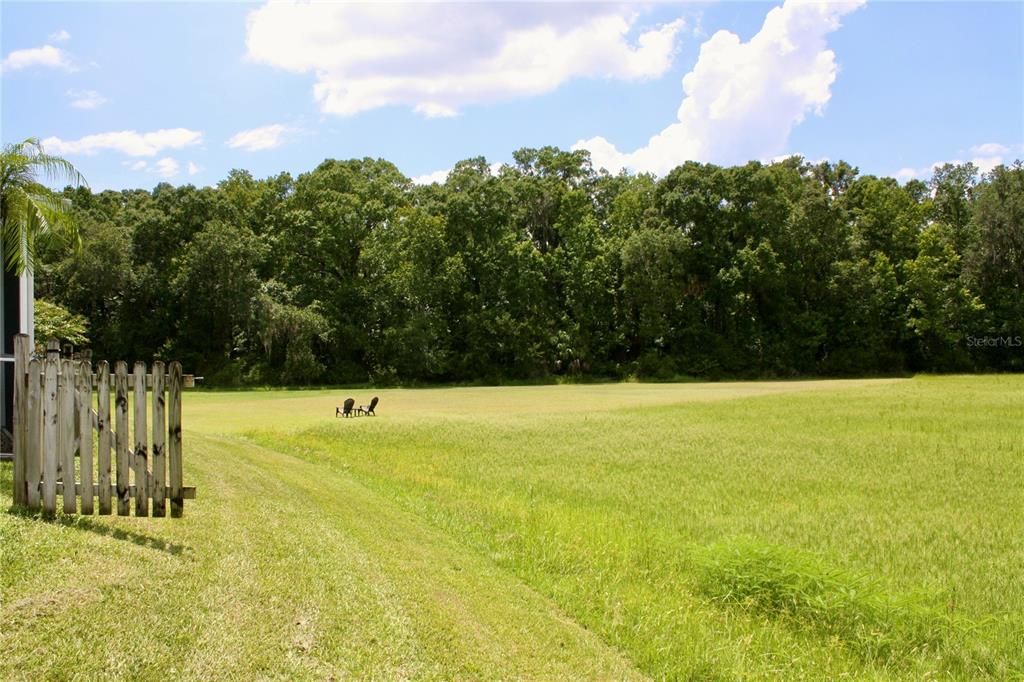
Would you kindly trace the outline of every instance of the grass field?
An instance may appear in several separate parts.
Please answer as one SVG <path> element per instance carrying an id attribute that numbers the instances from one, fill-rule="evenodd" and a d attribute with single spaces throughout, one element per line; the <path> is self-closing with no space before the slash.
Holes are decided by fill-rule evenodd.
<path id="1" fill-rule="evenodd" d="M 65 517 L 47 520 L 15 510 L 0 515 L 0 679 L 188 678 L 563 679 L 1024 679 L 1024 376 L 991 376 L 862 381 L 381 390 L 378 418 L 334 419 L 334 406 L 350 393 L 365 403 L 370 391 L 188 393 L 185 397 L 185 481 L 200 491 L 181 520 Z M 0 500 L 10 500 L 10 463 L 0 465 Z"/>

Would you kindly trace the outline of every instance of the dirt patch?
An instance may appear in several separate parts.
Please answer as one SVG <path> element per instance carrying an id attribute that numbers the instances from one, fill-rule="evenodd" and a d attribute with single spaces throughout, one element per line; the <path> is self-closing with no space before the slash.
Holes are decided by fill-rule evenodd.
<path id="1" fill-rule="evenodd" d="M 41 593 L 20 599 L 4 608 L 6 619 L 10 624 L 15 624 L 22 620 L 31 620 L 58 615 L 66 610 L 97 602 L 102 601 L 103 595 L 100 589 L 95 587 L 87 588 L 69 588 Z"/>

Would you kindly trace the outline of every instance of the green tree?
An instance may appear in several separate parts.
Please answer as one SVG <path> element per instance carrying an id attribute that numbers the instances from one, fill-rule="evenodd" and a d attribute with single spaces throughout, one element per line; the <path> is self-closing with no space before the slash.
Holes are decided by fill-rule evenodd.
<path id="1" fill-rule="evenodd" d="M 914 260 L 904 263 L 908 304 L 906 315 L 907 324 L 916 342 L 916 361 L 922 369 L 941 370 L 969 369 L 969 362 L 963 344 L 966 335 L 975 330 L 984 310 L 984 304 L 970 289 L 961 272 L 961 259 L 954 247 L 955 238 L 945 224 L 937 223 L 925 229 L 919 237 L 919 254 Z"/>
<path id="2" fill-rule="evenodd" d="M 64 250 L 54 262 L 39 268 L 36 273 L 36 294 L 59 303 L 80 314 L 90 321 L 90 339 L 98 358 L 146 357 L 152 354 L 152 347 L 141 355 L 128 343 L 133 337 L 138 319 L 127 304 L 131 299 L 137 274 L 132 262 L 131 235 L 130 228 L 106 218 L 96 211 L 83 211 L 77 202 L 75 207 L 82 243 L 81 252 Z"/>
<path id="3" fill-rule="evenodd" d="M 397 211 L 408 204 L 411 182 L 388 161 L 366 158 L 343 161 L 326 160 L 310 173 L 300 175 L 269 240 L 277 254 L 279 271 L 273 277 L 294 292 L 296 306 L 317 305 L 331 326 L 330 340 L 333 346 L 327 371 L 332 381 L 364 381 L 366 377 L 367 324 L 369 320 L 367 293 L 359 268 L 360 255 L 365 241 L 372 232 L 391 223 Z"/>
<path id="4" fill-rule="evenodd" d="M 410 207 L 399 212 L 387 226 L 374 231 L 366 240 L 360 258 L 361 269 L 365 276 L 370 318 L 367 358 L 371 375 L 381 379 L 393 378 L 427 380 L 444 378 L 450 370 L 451 353 L 448 326 L 450 302 L 457 297 L 465 280 L 461 255 L 448 252 L 446 245 L 444 219 Z"/>
<path id="5" fill-rule="evenodd" d="M 78 345 L 85 345 L 88 341 L 88 321 L 81 315 L 72 313 L 62 306 L 40 299 L 35 300 L 34 319 L 35 335 L 39 343 L 52 338 Z"/>
<path id="6" fill-rule="evenodd" d="M 256 302 L 256 314 L 259 334 L 269 371 L 260 372 L 261 366 L 250 378 L 274 383 L 297 384 L 313 384 L 323 381 L 325 366 L 322 360 L 324 349 L 330 341 L 330 323 L 322 314 L 318 304 L 300 307 L 293 304 L 293 294 L 274 280 L 263 284 Z"/>
<path id="7" fill-rule="evenodd" d="M 197 234 L 180 254 L 175 274 L 170 284 L 181 301 L 181 316 L 174 330 L 173 351 L 185 362 L 203 372 L 217 372 L 245 350 L 243 335 L 249 330 L 254 314 L 254 305 L 261 286 L 255 273 L 262 256 L 262 247 L 248 228 L 213 221 Z"/>
<path id="8" fill-rule="evenodd" d="M 1012 167 L 1000 166 L 994 169 L 975 190 L 975 202 L 973 214 L 975 240 L 965 257 L 965 269 L 967 277 L 985 304 L 988 315 L 984 328 L 977 332 L 1014 339 L 1024 336 L 1024 165 L 1018 160 Z M 1019 349 L 996 346 L 988 352 L 991 361 L 1001 368 L 1024 369 L 1024 356 Z"/>

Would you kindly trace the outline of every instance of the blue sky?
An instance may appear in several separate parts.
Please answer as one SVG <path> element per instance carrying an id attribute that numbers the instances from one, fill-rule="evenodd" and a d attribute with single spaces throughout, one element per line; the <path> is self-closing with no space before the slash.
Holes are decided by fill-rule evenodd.
<path id="1" fill-rule="evenodd" d="M 447 4 L 33 3 L 3 2 L 0 6 L 0 125 L 3 144 L 34 136 L 78 166 L 95 189 L 155 186 L 157 182 L 216 184 L 233 168 L 246 168 L 258 176 L 309 171 L 325 158 L 383 157 L 420 182 L 440 178 L 457 160 L 482 155 L 492 162 L 510 161 L 514 149 L 547 145 L 590 149 L 596 165 L 661 173 L 688 158 L 726 164 L 798 153 L 810 159 L 846 159 L 866 173 L 926 178 L 935 162 L 973 160 L 983 169 L 1024 156 L 1024 3 L 876 2 L 795 3 L 487 3 Z"/>

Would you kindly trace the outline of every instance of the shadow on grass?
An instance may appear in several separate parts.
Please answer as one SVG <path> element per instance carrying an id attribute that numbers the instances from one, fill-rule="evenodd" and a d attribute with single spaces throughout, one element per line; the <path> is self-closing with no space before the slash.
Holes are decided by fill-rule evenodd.
<path id="1" fill-rule="evenodd" d="M 81 530 L 122 541 L 128 541 L 140 546 L 176 555 L 191 556 L 192 550 L 189 546 L 170 542 L 154 536 L 105 524 L 97 518 L 77 515 L 58 513 L 52 516 L 37 510 L 11 504 L 7 510 L 8 514 L 45 523 Z M 13 467 L 11 463 L 4 462 L 0 467 L 0 500 L 11 501 L 13 489 Z"/>
<path id="2" fill-rule="evenodd" d="M 88 532 L 122 541 L 127 541 L 142 547 L 153 549 L 177 556 L 191 556 L 192 550 L 190 546 L 166 541 L 158 537 L 109 525 L 91 517 L 59 513 L 50 516 L 44 512 L 20 506 L 11 505 L 6 512 L 11 515 L 44 523 L 51 524 Z"/>

